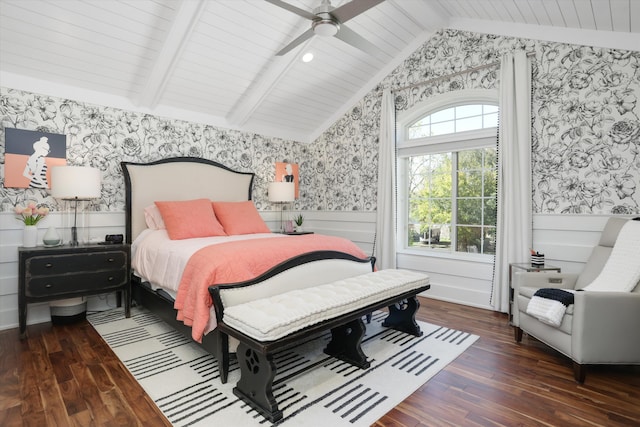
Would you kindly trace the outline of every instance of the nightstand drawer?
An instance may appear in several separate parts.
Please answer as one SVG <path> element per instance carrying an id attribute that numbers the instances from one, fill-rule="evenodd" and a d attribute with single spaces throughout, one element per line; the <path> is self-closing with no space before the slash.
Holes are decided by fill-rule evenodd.
<path id="1" fill-rule="evenodd" d="M 36 277 L 32 277 L 27 283 L 25 291 L 27 297 L 41 297 L 52 296 L 70 293 L 85 292 L 91 293 L 96 290 L 107 291 L 112 288 L 122 287 L 128 280 L 125 269 L 88 272 L 65 275 L 55 275 Z"/>
<path id="2" fill-rule="evenodd" d="M 127 257 L 126 253 L 119 251 L 111 251 L 109 252 L 102 252 L 78 254 L 35 256 L 27 260 L 27 269 L 31 276 L 64 274 L 69 272 L 86 271 L 94 272 L 93 271 L 108 269 L 119 269 L 124 267 L 127 261 Z"/>

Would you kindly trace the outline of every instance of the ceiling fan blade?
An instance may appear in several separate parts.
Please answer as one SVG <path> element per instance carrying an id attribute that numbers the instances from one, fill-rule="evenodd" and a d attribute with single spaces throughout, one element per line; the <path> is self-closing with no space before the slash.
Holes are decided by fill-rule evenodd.
<path id="1" fill-rule="evenodd" d="M 383 2 L 385 0 L 353 0 L 337 8 L 330 12 L 340 23 L 344 23 L 358 15 L 375 6 Z"/>
<path id="2" fill-rule="evenodd" d="M 380 51 L 377 47 L 347 27 L 343 25 L 341 25 L 340 29 L 334 37 L 335 37 L 365 52 L 375 57 L 379 57 Z"/>
<path id="3" fill-rule="evenodd" d="M 283 1 L 279 0 L 264 0 L 270 3 L 280 7 L 296 14 L 309 20 L 313 20 L 317 18 L 315 14 L 299 8 Z"/>
<path id="4" fill-rule="evenodd" d="M 284 55 L 305 41 L 311 38 L 314 34 L 313 29 L 309 29 L 303 33 L 291 42 L 277 53 L 276 56 L 280 56 Z"/>

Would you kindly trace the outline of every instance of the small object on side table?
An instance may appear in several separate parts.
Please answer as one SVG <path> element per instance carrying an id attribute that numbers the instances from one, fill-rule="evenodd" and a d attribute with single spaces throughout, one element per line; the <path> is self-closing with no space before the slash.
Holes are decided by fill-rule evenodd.
<path id="1" fill-rule="evenodd" d="M 294 230 L 293 221 L 289 220 L 284 222 L 284 231 L 285 233 L 289 233 L 294 232 Z"/>
<path id="2" fill-rule="evenodd" d="M 57 246 L 61 244 L 61 238 L 55 227 L 51 226 L 47 229 L 47 230 L 43 237 L 43 244 L 48 247 L 52 247 Z"/>
<path id="3" fill-rule="evenodd" d="M 530 258 L 531 265 L 538 266 L 544 266 L 545 262 L 545 255 L 540 253 L 536 251 L 531 250 L 531 260 Z"/>

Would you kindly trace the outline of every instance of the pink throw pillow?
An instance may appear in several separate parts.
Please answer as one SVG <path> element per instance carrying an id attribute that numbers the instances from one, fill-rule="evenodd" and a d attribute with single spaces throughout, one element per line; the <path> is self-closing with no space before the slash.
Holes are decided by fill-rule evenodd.
<path id="1" fill-rule="evenodd" d="M 155 203 L 161 214 L 167 230 L 170 239 L 177 240 L 192 238 L 218 236 L 224 236 L 226 234 L 222 226 L 217 220 L 211 205 L 211 201 L 207 199 L 196 199 L 184 201 L 156 201 Z"/>
<path id="2" fill-rule="evenodd" d="M 229 235 L 249 234 L 258 233 L 271 233 L 271 231 L 261 217 L 252 201 L 245 201 L 243 202 L 213 202 L 213 209 L 216 216 L 224 228 L 225 232 Z"/>

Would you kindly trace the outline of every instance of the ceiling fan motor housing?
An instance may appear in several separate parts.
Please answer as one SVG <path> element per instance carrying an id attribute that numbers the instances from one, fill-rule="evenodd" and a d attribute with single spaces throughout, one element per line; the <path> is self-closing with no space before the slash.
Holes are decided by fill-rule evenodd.
<path id="1" fill-rule="evenodd" d="M 338 33 L 340 27 L 340 23 L 332 17 L 329 13 L 322 12 L 315 14 L 319 17 L 312 22 L 312 27 L 315 34 L 321 36 L 333 36 Z"/>

